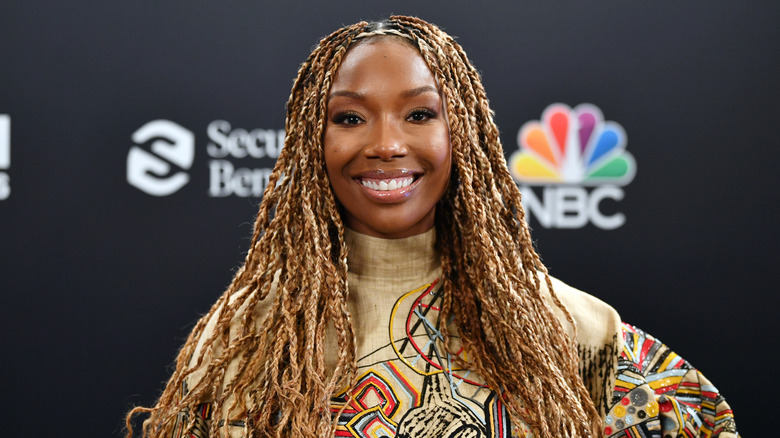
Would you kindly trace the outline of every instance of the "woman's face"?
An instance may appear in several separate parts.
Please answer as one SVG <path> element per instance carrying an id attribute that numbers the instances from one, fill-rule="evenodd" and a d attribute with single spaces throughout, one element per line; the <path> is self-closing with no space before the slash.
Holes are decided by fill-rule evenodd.
<path id="1" fill-rule="evenodd" d="M 336 73 L 328 102 L 324 147 L 326 167 L 335 196 L 343 206 L 346 225 L 358 232 L 382 238 L 399 238 L 423 233 L 434 226 L 435 205 L 443 195 L 450 177 L 451 153 L 448 124 L 442 98 L 433 75 L 416 49 L 394 38 L 378 38 L 360 43 L 350 49 Z"/>

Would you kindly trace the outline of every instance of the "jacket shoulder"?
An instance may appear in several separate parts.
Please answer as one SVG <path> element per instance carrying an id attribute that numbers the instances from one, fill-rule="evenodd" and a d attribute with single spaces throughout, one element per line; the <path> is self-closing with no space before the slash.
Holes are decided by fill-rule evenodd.
<path id="1" fill-rule="evenodd" d="M 580 375 L 598 410 L 604 415 L 610 403 L 616 376 L 620 354 L 623 349 L 623 339 L 621 319 L 617 311 L 605 302 L 589 294 L 571 286 L 554 277 L 550 277 L 554 292 L 571 315 L 576 325 Z M 563 314 L 559 311 L 559 317 L 563 319 Z M 564 326 L 569 326 L 564 320 Z"/>

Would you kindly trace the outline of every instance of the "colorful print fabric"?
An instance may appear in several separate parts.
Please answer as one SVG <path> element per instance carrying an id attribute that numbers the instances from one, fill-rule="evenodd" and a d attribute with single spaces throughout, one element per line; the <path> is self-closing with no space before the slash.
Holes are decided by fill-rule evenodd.
<path id="1" fill-rule="evenodd" d="M 339 415 L 337 437 L 367 438 L 372 437 L 425 438 L 484 437 L 534 437 L 533 432 L 525 424 L 511 424 L 501 401 L 472 374 L 450 367 L 451 360 L 443 347 L 437 325 L 440 298 L 434 281 L 397 298 L 388 317 L 389 324 L 383 327 L 384 345 L 363 355 L 358 362 L 360 377 L 355 387 L 336 396 L 332 401 L 332 415 Z M 604 419 L 604 434 L 609 437 L 738 437 L 731 410 L 718 391 L 701 373 L 659 341 L 637 328 L 624 323 L 622 327 L 623 348 L 617 360 L 616 378 L 609 408 Z M 205 437 L 209 409 L 202 408 L 195 428 L 185 436 L 179 427 L 177 436 Z M 243 421 L 229 425 L 229 436 L 243 436 Z"/>
<path id="2" fill-rule="evenodd" d="M 604 420 L 606 437 L 738 437 L 732 411 L 717 389 L 697 370 L 659 341 L 636 327 L 623 323 L 624 346 L 618 362 L 618 371 L 611 406 Z"/>

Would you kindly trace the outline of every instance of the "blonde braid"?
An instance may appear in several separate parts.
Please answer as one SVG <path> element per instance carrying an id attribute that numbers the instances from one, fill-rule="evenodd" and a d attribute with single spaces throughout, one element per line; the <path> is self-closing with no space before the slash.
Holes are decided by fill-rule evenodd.
<path id="1" fill-rule="evenodd" d="M 458 44 L 439 29 L 419 19 L 404 17 L 393 17 L 424 43 L 418 43 L 422 55 L 441 85 L 446 100 L 451 133 L 455 179 L 436 212 L 453 212 L 453 215 L 437 215 L 439 245 L 443 255 L 443 285 L 444 297 L 440 328 L 447 335 L 447 314 L 453 314 L 463 344 L 472 362 L 459 364 L 481 374 L 492 388 L 503 389 L 512 415 L 523 419 L 543 436 L 600 436 L 600 417 L 578 373 L 578 359 L 574 339 L 566 336 L 561 324 L 542 294 L 537 270 L 541 271 L 556 307 L 562 310 L 568 323 L 574 328 L 574 321 L 553 290 L 550 278 L 534 249 L 520 201 L 520 194 L 507 169 L 498 133 L 478 74 Z"/>
<path id="2" fill-rule="evenodd" d="M 347 311 L 347 251 L 340 214 L 329 186 L 321 147 L 328 93 L 333 75 L 362 24 L 335 32 L 326 38 L 301 67 L 290 97 L 286 122 L 287 138 L 263 196 L 246 260 L 228 289 L 207 314 L 200 319 L 177 356 L 176 369 L 155 406 L 151 408 L 135 408 L 127 416 L 128 436 L 132 435 L 130 420 L 135 413 L 150 413 L 150 418 L 144 423 L 143 436 L 169 436 L 182 409 L 189 417 L 188 430 L 195 427 L 196 407 L 207 400 L 212 406 L 210 436 L 220 436 L 226 429 L 219 426 L 231 421 L 230 413 L 245 413 L 247 436 L 333 436 L 334 425 L 329 408 L 329 399 L 336 390 L 352 385 L 356 372 L 354 327 Z M 328 322 L 335 326 L 339 352 L 335 370 L 329 379 L 326 375 L 323 346 Z M 252 310 L 269 296 L 273 288 L 276 294 L 264 321 L 256 321 Z M 206 369 L 198 384 L 182 395 L 187 375 L 200 368 Z M 240 318 L 241 332 L 231 338 L 230 323 L 236 317 Z M 226 370 L 231 363 L 236 363 L 236 375 L 226 382 Z M 209 320 L 217 321 L 211 336 L 203 336 Z M 200 356 L 193 357 L 198 341 L 203 338 Z"/>
<path id="3" fill-rule="evenodd" d="M 383 23 L 360 23 L 338 30 L 322 40 L 299 70 L 287 107 L 286 141 L 262 198 L 246 260 L 226 292 L 198 322 L 177 356 L 175 370 L 154 408 L 135 408 L 127 415 L 128 437 L 132 436 L 130 422 L 135 413 L 150 413 L 142 431 L 144 437 L 169 437 L 179 414 L 187 417 L 186 431 L 194 429 L 197 407 L 206 401 L 212 404 L 210 436 L 220 436 L 228 429 L 219 427 L 237 417 L 245 419 L 245 436 L 333 437 L 338 416 L 331 417 L 329 399 L 339 390 L 354 386 L 357 372 L 355 334 L 347 306 L 347 250 L 339 207 L 333 195 L 325 169 L 322 141 L 325 128 L 328 95 L 335 72 L 352 44 L 374 38 L 398 38 L 416 47 L 434 74 L 446 102 L 454 164 L 451 184 L 436 210 L 437 244 L 442 254 L 443 300 L 440 323 L 452 315 L 470 362 L 460 364 L 482 376 L 489 386 L 502 393 L 514 421 L 525 420 L 543 437 L 600 436 L 600 419 L 578 374 L 576 347 L 542 294 L 540 271 L 555 303 L 573 327 L 574 321 L 553 291 L 551 281 L 533 247 L 517 188 L 506 167 L 498 133 L 480 78 L 461 47 L 437 27 L 416 18 L 396 16 Z M 325 330 L 332 323 L 338 342 L 338 359 L 331 377 L 325 367 Z M 186 389 L 186 378 L 197 369 L 205 370 L 197 385 Z M 253 309 L 265 305 L 269 310 L 264 320 L 256 321 Z M 230 333 L 231 321 L 240 317 L 239 333 Z M 226 382 L 226 370 L 235 363 L 235 375 Z M 206 334 L 207 322 L 216 321 L 211 335 Z M 193 357 L 199 340 L 202 344 L 199 356 Z M 275 289 L 273 302 L 264 302 Z M 448 340 L 447 326 L 439 327 Z"/>

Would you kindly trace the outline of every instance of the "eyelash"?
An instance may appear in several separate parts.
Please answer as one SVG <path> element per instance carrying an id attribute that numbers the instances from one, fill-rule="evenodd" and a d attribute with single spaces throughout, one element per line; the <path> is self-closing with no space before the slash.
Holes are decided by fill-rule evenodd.
<path id="1" fill-rule="evenodd" d="M 348 111 L 348 112 L 339 113 L 334 116 L 332 121 L 336 124 L 340 124 L 355 125 L 359 123 L 345 123 L 348 119 L 353 118 L 357 119 L 362 122 L 362 119 L 357 113 Z"/>
<path id="2" fill-rule="evenodd" d="M 429 119 L 433 119 L 439 116 L 437 112 L 429 108 L 418 108 L 411 111 L 410 112 L 406 119 L 412 122 L 421 123 Z M 339 113 L 333 117 L 332 122 L 336 124 L 356 125 L 363 121 L 362 117 L 357 112 L 348 111 L 347 112 Z M 421 120 L 415 120 L 414 117 L 421 115 L 425 118 Z M 353 123 L 346 123 L 350 118 L 354 118 Z"/>
<path id="3" fill-rule="evenodd" d="M 438 116 L 437 112 L 429 108 L 418 108 L 411 111 L 407 119 L 411 119 L 415 116 L 420 114 L 425 116 L 425 120 L 410 120 L 416 122 L 423 122 L 426 120 L 435 118 Z"/>

